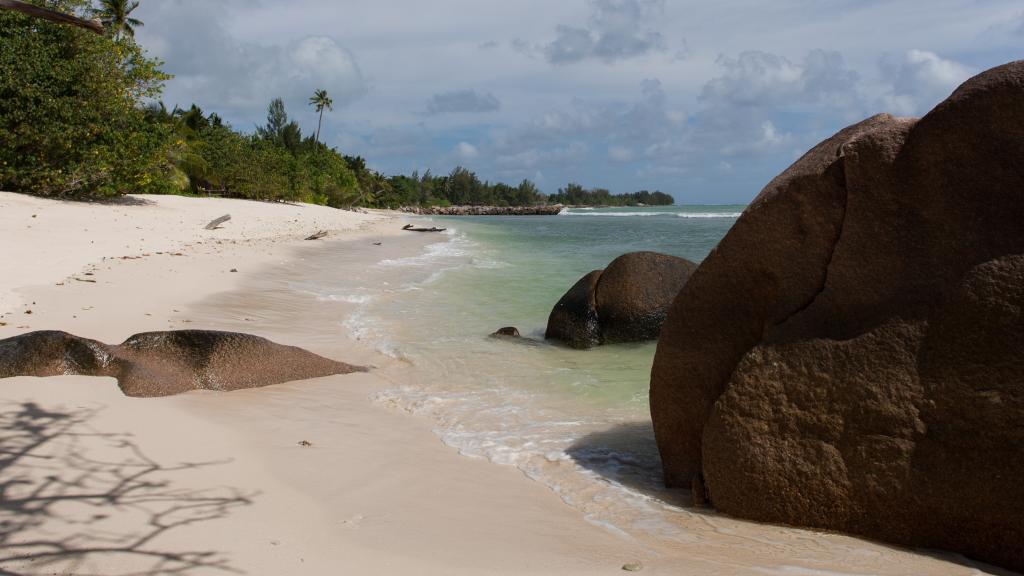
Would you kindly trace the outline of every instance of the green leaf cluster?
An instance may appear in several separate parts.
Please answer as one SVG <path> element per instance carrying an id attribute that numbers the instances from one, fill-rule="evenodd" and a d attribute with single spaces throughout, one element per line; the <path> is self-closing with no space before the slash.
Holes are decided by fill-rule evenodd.
<path id="1" fill-rule="evenodd" d="M 149 122 L 138 104 L 142 99 L 156 97 L 166 76 L 159 71 L 159 62 L 149 58 L 130 37 L 117 39 L 7 11 L 0 11 L 0 189 L 60 197 L 109 196 L 127 192 L 145 192 L 165 188 L 173 173 L 167 159 L 172 134 L 163 127 Z M 36 3 L 71 13 L 86 14 L 89 6 L 85 1 L 61 0 Z"/>

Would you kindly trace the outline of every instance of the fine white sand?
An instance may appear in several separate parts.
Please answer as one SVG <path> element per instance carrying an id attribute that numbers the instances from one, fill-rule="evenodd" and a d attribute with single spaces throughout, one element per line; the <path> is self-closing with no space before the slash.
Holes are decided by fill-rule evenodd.
<path id="1" fill-rule="evenodd" d="M 532 572 L 613 573 L 632 558 L 628 544 L 586 522 L 555 495 L 511 469 L 465 458 L 438 442 L 426 421 L 373 404 L 368 396 L 386 384 L 371 373 L 328 378 L 230 394 L 194 393 L 172 398 L 138 399 L 122 397 L 113 380 L 72 376 L 44 379 L 16 378 L 0 381 L 0 478 L 5 500 L 19 505 L 0 507 L 0 568 L 19 573 L 115 574 L 220 573 L 227 569 L 253 574 L 487 574 Z M 206 296 L 244 287 L 247 275 L 289 259 L 296 248 L 309 248 L 303 237 L 325 228 L 332 238 L 387 243 L 402 225 L 393 215 L 353 213 L 314 206 L 173 197 L 138 198 L 138 205 L 104 205 L 58 202 L 0 192 L 0 243 L 4 272 L 0 286 L 0 339 L 33 330 L 58 329 L 116 344 L 136 332 L 181 328 L 217 328 L 216 320 L 191 321 L 188 305 Z M 355 346 L 338 346 L 352 353 L 337 358 L 362 364 L 387 361 Z M 318 497 L 298 492 L 287 480 L 297 478 L 317 484 Z M 233 218 L 219 230 L 203 230 L 205 223 L 228 212 Z M 252 332 L 273 337 L 287 329 L 254 326 Z"/>
<path id="2" fill-rule="evenodd" d="M 558 495 L 514 469 L 460 456 L 431 433 L 431 421 L 374 403 L 370 396 L 394 384 L 383 374 L 401 374 L 415 383 L 415 370 L 373 371 L 229 393 L 194 392 L 171 398 L 135 399 L 122 396 L 113 380 L 72 376 L 45 379 L 11 378 L 0 383 L 0 572 L 28 574 L 619 574 L 624 564 L 642 561 L 644 574 L 979 574 L 969 563 L 959 563 L 850 538 L 733 521 L 691 512 L 665 537 L 625 533 L 590 523 Z M 186 328 L 241 329 L 353 363 L 382 367 L 396 361 L 335 334 L 315 336 L 315 311 L 283 309 L 259 319 L 231 306 L 210 306 L 217 294 L 243 290 L 265 271 L 313 249 L 377 250 L 380 257 L 398 257 L 430 240 L 399 231 L 401 220 L 388 213 L 361 214 L 313 206 L 174 197 L 132 198 L 130 204 L 67 204 L 0 192 L 0 339 L 40 329 L 59 329 L 114 344 L 141 331 Z M 203 230 L 206 222 L 229 212 L 233 219 L 217 230 Z M 331 232 L 325 241 L 301 240 L 319 229 Z M 274 297 L 265 295 L 257 307 L 275 308 Z"/>

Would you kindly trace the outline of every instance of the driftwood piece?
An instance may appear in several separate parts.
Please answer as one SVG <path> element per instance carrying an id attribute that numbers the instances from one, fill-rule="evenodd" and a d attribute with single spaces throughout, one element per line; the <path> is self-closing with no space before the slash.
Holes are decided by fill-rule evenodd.
<path id="1" fill-rule="evenodd" d="M 307 240 L 317 240 L 327 236 L 328 232 L 324 230 L 321 230 L 310 236 L 304 239 Z"/>
<path id="2" fill-rule="evenodd" d="M 406 231 L 421 232 L 442 232 L 446 230 L 446 228 L 441 228 L 433 227 L 429 228 L 419 227 L 415 227 L 410 224 L 406 224 L 402 229 Z"/>
<path id="3" fill-rule="evenodd" d="M 230 220 L 231 218 L 230 214 L 226 214 L 212 221 L 205 226 L 205 230 L 212 230 L 217 229 L 220 225 Z"/>
<path id="4" fill-rule="evenodd" d="M 99 20 L 87 20 L 80 18 L 61 12 L 41 7 L 17 0 L 0 0 L 0 9 L 5 9 L 19 12 L 34 17 L 62 24 L 68 24 L 86 29 L 101 35 L 105 32 L 104 28 Z"/>

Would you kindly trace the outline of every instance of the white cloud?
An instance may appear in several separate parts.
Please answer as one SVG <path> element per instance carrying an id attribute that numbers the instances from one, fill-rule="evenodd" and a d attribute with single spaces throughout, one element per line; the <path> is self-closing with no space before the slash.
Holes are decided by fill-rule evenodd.
<path id="1" fill-rule="evenodd" d="M 480 154 L 476 146 L 466 142 L 460 142 L 455 147 L 454 151 L 457 157 L 463 160 L 472 160 L 478 158 Z"/>
<path id="2" fill-rule="evenodd" d="M 497 112 L 501 107 L 499 99 L 491 93 L 479 93 L 473 89 L 449 91 L 433 95 L 427 102 L 427 113 L 432 115 L 458 113 L 476 113 Z"/>
<path id="3" fill-rule="evenodd" d="M 590 14 L 588 27 L 579 27 L 564 25 L 557 26 L 555 39 L 543 46 L 542 51 L 548 61 L 554 64 L 564 64 L 589 59 L 595 59 L 610 62 L 631 58 L 655 51 L 665 51 L 666 45 L 663 35 L 652 26 L 664 12 L 666 0 L 588 0 Z"/>
<path id="4" fill-rule="evenodd" d="M 881 104 L 886 110 L 898 115 L 920 115 L 925 113 L 946 97 L 960 84 L 972 75 L 973 71 L 964 65 L 949 59 L 944 59 L 932 52 L 914 49 L 907 51 L 902 57 L 884 56 L 881 63 L 884 77 L 893 87 L 882 97 Z"/>
<path id="5" fill-rule="evenodd" d="M 818 49 L 808 52 L 802 63 L 798 64 L 778 55 L 759 51 L 747 51 L 734 58 L 722 56 L 717 59 L 723 73 L 706 84 L 701 93 L 701 99 L 715 106 L 725 104 L 736 107 L 756 107 L 803 104 L 827 101 L 834 104 L 846 102 L 854 97 L 859 74 L 847 67 L 841 54 Z"/>
<path id="6" fill-rule="evenodd" d="M 260 117 L 271 99 L 281 96 L 293 114 L 304 110 L 309 96 L 317 89 L 326 89 L 337 106 L 343 106 L 362 96 L 368 90 L 368 84 L 353 54 L 331 37 L 319 36 L 304 36 L 280 45 L 259 45 L 232 38 L 220 20 L 226 18 L 231 2 L 207 8 L 205 3 L 199 7 L 194 0 L 169 0 L 149 8 L 146 17 L 151 23 L 137 31 L 141 43 L 166 62 L 164 69 L 176 77 L 166 85 L 165 98 L 169 104 L 187 106 L 194 102 L 223 116 Z M 181 30 L 188 30 L 185 36 L 180 35 Z"/>
<path id="7" fill-rule="evenodd" d="M 758 131 L 754 132 L 752 137 L 737 138 L 735 141 L 728 143 L 720 149 L 720 153 L 726 158 L 738 155 L 757 153 L 762 153 L 783 147 L 794 138 L 790 133 L 779 133 L 773 122 L 765 119 L 761 124 Z"/>
<path id="8" fill-rule="evenodd" d="M 635 154 L 630 148 L 622 146 L 611 146 L 608 150 L 608 158 L 613 161 L 626 163 L 630 162 L 635 158 Z"/>

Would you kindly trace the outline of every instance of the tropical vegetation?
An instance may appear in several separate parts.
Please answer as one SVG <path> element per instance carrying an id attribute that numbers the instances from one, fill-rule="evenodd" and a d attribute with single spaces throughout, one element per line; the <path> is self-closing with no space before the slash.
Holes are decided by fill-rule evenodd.
<path id="1" fill-rule="evenodd" d="M 10 11 L 0 11 L 0 188 L 51 196 L 113 195 L 128 190 L 143 192 L 157 191 L 152 178 L 163 171 L 172 135 L 148 122 L 139 102 L 158 95 L 163 81 L 168 77 L 159 71 L 159 62 L 147 57 L 130 36 L 102 36 L 80 28 L 43 21 Z M 92 9 L 84 0 L 58 0 L 45 3 L 47 7 L 84 15 Z"/>
<path id="2" fill-rule="evenodd" d="M 275 97 L 268 105 L 266 123 L 250 134 L 235 129 L 215 113 L 208 113 L 196 106 L 168 109 L 159 99 L 163 83 L 169 78 L 135 41 L 134 31 L 144 24 L 132 16 L 140 2 L 125 0 L 33 0 L 35 4 L 85 18 L 97 18 L 104 24 L 105 36 L 0 9 L 0 189 L 56 197 L 101 197 L 130 193 L 210 194 L 265 200 L 307 201 L 337 207 L 396 207 L 412 205 L 480 205 L 517 206 L 550 203 L 602 205 L 672 204 L 672 197 L 660 192 L 613 195 L 603 189 L 586 190 L 575 182 L 548 197 L 527 179 L 514 186 L 481 180 L 474 172 L 460 166 L 445 175 L 419 174 L 387 176 L 368 167 L 365 158 L 343 154 L 320 141 L 325 112 L 333 111 L 333 100 L 324 89 L 316 89 L 308 102 L 318 114 L 315 133 L 304 135 L 300 124 L 290 119 L 283 100 Z"/>
<path id="3" fill-rule="evenodd" d="M 123 36 L 134 37 L 135 29 L 144 25 L 141 21 L 131 16 L 132 12 L 139 7 L 139 1 L 117 0 L 99 0 L 99 6 L 92 10 L 94 16 L 98 17 L 108 33 L 116 38 Z"/>
<path id="4" fill-rule="evenodd" d="M 624 194 L 612 194 L 606 189 L 601 188 L 587 189 L 577 183 L 571 183 L 565 188 L 560 188 L 557 193 L 549 197 L 549 202 L 570 205 L 617 206 L 630 206 L 643 205 L 654 206 L 674 204 L 674 198 L 670 195 L 657 191 L 652 192 L 645 190 Z"/>

